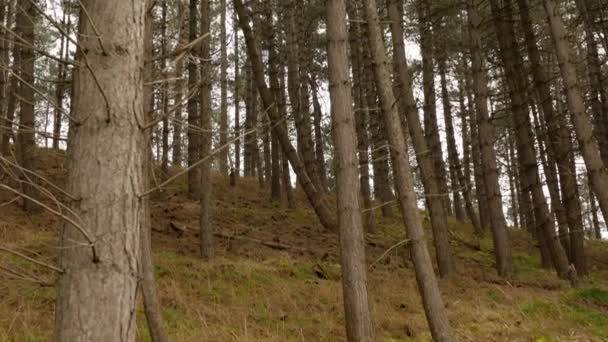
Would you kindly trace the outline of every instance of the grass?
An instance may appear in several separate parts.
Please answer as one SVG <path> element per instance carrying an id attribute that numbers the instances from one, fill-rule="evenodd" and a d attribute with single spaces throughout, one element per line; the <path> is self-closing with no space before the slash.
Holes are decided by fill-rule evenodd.
<path id="1" fill-rule="evenodd" d="M 229 188 L 223 179 L 217 177 L 214 184 L 215 202 L 214 223 L 226 234 L 239 234 L 299 247 L 291 250 L 279 251 L 242 241 L 217 240 L 217 257 L 208 263 L 197 258 L 197 238 L 191 231 L 179 238 L 165 228 L 170 220 L 192 228 L 197 226 L 197 204 L 185 198 L 185 184 L 181 178 L 168 192 L 166 203 L 155 198 L 153 205 L 155 270 L 166 327 L 172 341 L 341 341 L 345 340 L 341 277 L 338 259 L 337 237 L 320 229 L 313 212 L 305 208 L 303 196 L 299 193 L 300 208 L 293 211 L 267 200 L 268 194 L 260 190 L 256 180 L 241 179 L 237 188 Z M 541 269 L 536 249 L 525 232 L 513 231 L 513 253 L 516 275 L 508 284 L 495 276 L 491 237 L 476 238 L 470 225 L 450 219 L 457 272 L 452 278 L 439 282 L 457 340 L 470 341 L 606 341 L 608 337 L 608 271 L 603 260 L 608 259 L 608 243 L 594 241 L 587 244 L 591 273 L 580 289 L 572 289 L 551 271 Z M 427 341 L 431 339 L 410 262 L 404 261 L 402 249 L 396 248 L 369 269 L 368 283 L 377 341 Z M 55 292 L 54 287 L 42 287 L 35 283 L 11 278 L 0 271 L 0 341 L 47 341 L 52 339 Z M 12 205 L 0 208 L 0 231 L 4 245 L 53 264 L 57 258 L 56 244 L 59 221 L 46 214 L 29 217 Z M 385 219 L 377 212 L 378 230 L 368 237 L 367 251 L 370 264 L 390 246 L 405 238 L 405 230 L 397 218 Z M 0 253 L 0 265 L 13 267 L 47 281 L 55 279 L 51 271 L 11 255 Z M 138 304 L 137 314 L 138 341 L 149 341 L 142 303 Z"/>

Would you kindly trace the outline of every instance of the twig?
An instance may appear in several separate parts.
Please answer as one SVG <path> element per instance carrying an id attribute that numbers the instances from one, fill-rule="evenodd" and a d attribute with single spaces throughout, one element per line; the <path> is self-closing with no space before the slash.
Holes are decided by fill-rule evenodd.
<path id="1" fill-rule="evenodd" d="M 0 251 L 3 251 L 13 255 L 18 256 L 38 265 L 46 267 L 57 272 L 61 274 L 65 272 L 61 269 L 51 265 L 35 259 L 21 253 L 2 246 L 0 246 Z"/>
<path id="2" fill-rule="evenodd" d="M 402 245 L 406 244 L 410 242 L 410 239 L 405 239 L 395 244 L 390 247 L 379 257 L 370 265 L 370 268 L 377 264 L 377 263 L 381 260 L 392 250 Z"/>

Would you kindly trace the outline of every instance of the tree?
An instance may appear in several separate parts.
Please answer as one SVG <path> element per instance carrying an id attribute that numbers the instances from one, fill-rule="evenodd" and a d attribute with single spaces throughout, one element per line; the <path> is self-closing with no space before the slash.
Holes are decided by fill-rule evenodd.
<path id="1" fill-rule="evenodd" d="M 400 210 L 406 227 L 419 290 L 421 294 L 425 312 L 433 338 L 437 341 L 456 341 L 454 337 L 441 296 L 426 243 L 414 192 L 412 175 L 409 163 L 406 157 L 406 147 L 399 117 L 395 105 L 395 100 L 388 70 L 386 53 L 382 38 L 378 14 L 378 9 L 375 0 L 365 0 L 365 14 L 368 24 L 368 41 L 374 63 L 374 75 L 379 94 L 388 140 L 391 147 L 390 153 L 394 171 L 393 175 L 397 192 Z"/>
<path id="2" fill-rule="evenodd" d="M 482 167 L 485 186 L 485 195 L 488 202 L 497 271 L 501 277 L 511 277 L 513 273 L 513 264 L 510 239 L 507 229 L 502 206 L 501 194 L 498 179 L 498 170 L 494 145 L 494 130 L 489 118 L 487 103 L 488 90 L 486 76 L 483 69 L 481 53 L 481 40 L 479 28 L 482 23 L 478 13 L 477 0 L 468 0 L 467 7 L 469 30 L 470 51 L 472 62 L 473 82 L 475 98 L 475 106 Z"/>
<path id="3" fill-rule="evenodd" d="M 141 203 L 139 195 L 144 191 L 143 167 L 146 151 L 146 134 L 139 126 L 144 120 L 144 21 L 146 8 L 144 1 L 125 2 L 117 0 L 101 1 L 82 1 L 81 18 L 85 17 L 83 8 L 87 9 L 89 20 L 80 21 L 77 61 L 80 65 L 88 64 L 89 68 L 74 69 L 73 115 L 78 124 L 72 125 L 68 150 L 68 165 L 67 192 L 79 200 L 69 202 L 74 218 L 65 223 L 62 230 L 60 264 L 63 271 L 59 276 L 58 295 L 56 309 L 55 340 L 60 341 L 135 341 L 135 309 L 138 278 L 137 266 L 140 256 Z M 104 236 L 103 243 L 92 238 Z"/>
<path id="4" fill-rule="evenodd" d="M 356 150 L 357 144 L 354 114 L 352 108 L 352 99 L 347 48 L 346 10 L 344 0 L 329 0 L 326 6 L 326 15 L 328 46 L 329 83 L 333 129 L 332 133 L 335 147 L 336 193 L 338 208 L 338 221 L 341 251 L 342 278 L 347 337 L 351 341 L 374 341 L 374 335 L 367 293 L 367 280 L 365 256 L 365 240 L 362 221 L 360 213 L 358 183 L 358 162 Z"/>
<path id="5" fill-rule="evenodd" d="M 394 53 L 396 60 L 396 68 L 398 72 L 396 86 L 399 92 L 399 96 L 404 103 L 405 108 L 401 108 L 407 119 L 409 131 L 416 153 L 417 159 L 421 172 L 421 176 L 425 191 L 433 232 L 433 238 L 440 277 L 448 276 L 454 270 L 454 265 L 448 232 L 447 217 L 447 212 L 442 200 L 443 196 L 436 196 L 441 192 L 439 182 L 435 172 L 436 162 L 432 154 L 426 153 L 430 148 L 424 135 L 418 114 L 411 86 L 412 82 L 405 55 L 405 50 L 403 40 L 403 34 L 400 22 L 399 6 L 403 6 L 399 1 L 391 0 L 389 4 L 389 15 L 391 19 L 391 30 Z"/>
<path id="6" fill-rule="evenodd" d="M 336 230 L 336 225 L 322 197 L 322 193 L 314 185 L 296 151 L 292 146 L 284 126 L 279 124 L 282 119 L 279 115 L 273 100 L 273 96 L 266 84 L 263 66 L 260 54 L 259 44 L 253 34 L 249 21 L 249 16 L 241 0 L 234 0 L 234 5 L 237 12 L 241 29 L 245 37 L 246 45 L 256 84 L 261 96 L 274 131 L 278 137 L 281 147 L 295 172 L 300 183 L 311 205 L 315 211 L 322 225 L 329 230 Z"/>
<path id="7" fill-rule="evenodd" d="M 212 145 L 211 130 L 212 103 L 211 102 L 211 78 L 210 39 L 208 38 L 202 40 L 200 47 L 201 65 L 201 77 L 199 110 L 200 126 L 202 131 L 200 134 L 200 157 L 208 159 L 200 165 L 200 191 L 199 195 L 200 201 L 200 243 L 201 257 L 206 258 L 210 258 L 213 253 L 213 229 L 210 216 L 211 214 L 211 193 L 212 189 L 211 176 L 211 166 L 212 160 L 210 154 Z M 210 0 L 201 0 L 200 9 L 201 35 L 209 37 L 211 20 L 210 5 Z"/>
<path id="8" fill-rule="evenodd" d="M 195 129 L 200 125 L 198 103 L 196 96 L 189 96 L 187 102 L 188 124 L 187 135 L 188 141 L 187 152 L 188 150 L 187 163 L 188 167 L 192 167 L 200 158 L 200 141 L 199 132 Z M 188 193 L 191 198 L 198 198 L 201 190 L 201 182 L 200 167 L 194 167 L 188 171 Z M 188 19 L 188 32 L 189 41 L 192 42 L 196 40 L 198 36 L 197 27 L 198 29 L 197 20 L 197 0 L 190 0 L 189 4 Z M 187 65 L 188 79 L 188 89 L 191 91 L 199 87 L 197 73 L 197 66 L 193 58 L 190 58 Z"/>
<path id="9" fill-rule="evenodd" d="M 608 170 L 604 164 L 601 157 L 597 141 L 593 137 L 591 124 L 585 109 L 584 101 L 578 84 L 578 80 L 575 67 L 572 60 L 573 52 L 566 39 L 566 30 L 562 21 L 559 9 L 554 0 L 543 0 L 546 17 L 550 30 L 555 49 L 564 86 L 570 115 L 570 119 L 573 124 L 580 150 L 583 158 L 590 178 L 592 189 L 598 200 L 600 208 L 604 217 L 608 217 Z"/>
<path id="10" fill-rule="evenodd" d="M 229 148 L 227 147 L 228 133 L 228 119 L 227 108 L 228 104 L 227 95 L 227 69 L 228 65 L 227 56 L 226 16 L 226 0 L 220 0 L 219 6 L 220 8 L 220 94 L 220 123 L 219 127 L 220 131 L 219 147 L 222 148 L 218 158 L 220 173 L 226 177 L 228 174 L 228 154 Z"/>

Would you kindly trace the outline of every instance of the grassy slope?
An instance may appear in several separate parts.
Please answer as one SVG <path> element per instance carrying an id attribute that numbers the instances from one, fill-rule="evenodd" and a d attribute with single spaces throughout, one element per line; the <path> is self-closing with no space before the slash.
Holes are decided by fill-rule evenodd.
<path id="1" fill-rule="evenodd" d="M 237 188 L 228 187 L 225 180 L 216 178 L 214 188 L 214 221 L 221 232 L 281 243 L 296 247 L 282 252 L 247 241 L 218 239 L 218 257 L 210 263 L 197 259 L 197 203 L 185 199 L 183 179 L 166 189 L 165 199 L 153 198 L 153 234 L 156 268 L 164 315 L 173 341 L 331 341 L 344 340 L 337 236 L 323 232 L 311 209 L 288 210 L 270 202 L 254 180 L 242 180 Z M 440 284 L 453 326 L 460 340 L 485 341 L 600 341 L 608 339 L 608 243 L 588 242 L 591 275 L 581 289 L 573 290 L 551 272 L 540 269 L 536 249 L 525 233 L 513 231 L 514 252 L 517 274 L 512 283 L 504 283 L 495 276 L 490 238 L 474 241 L 470 226 L 451 221 L 458 274 Z M 404 238 L 403 229 L 398 220 L 380 220 L 378 235 L 368 237 L 369 280 L 376 331 L 380 341 L 430 340 L 411 265 L 403 259 L 403 249 L 396 248 L 376 262 L 386 249 Z M 26 280 L 14 279 L 0 270 L 0 341 L 47 341 L 52 333 L 55 290 Z M 56 262 L 59 220 L 46 213 L 33 216 L 24 215 L 14 203 L 0 206 L 0 233 L 3 245 L 50 263 Z M 44 281 L 52 282 L 55 276 L 48 270 L 21 259 L 0 252 L 0 266 L 29 273 Z M 42 155 L 45 176 L 57 184 L 63 182 L 62 155 L 46 152 Z M 138 322 L 140 340 L 149 341 L 140 304 Z M 169 221 L 189 228 L 181 237 L 169 228 Z M 0 192 L 0 204 L 12 198 L 9 194 Z"/>

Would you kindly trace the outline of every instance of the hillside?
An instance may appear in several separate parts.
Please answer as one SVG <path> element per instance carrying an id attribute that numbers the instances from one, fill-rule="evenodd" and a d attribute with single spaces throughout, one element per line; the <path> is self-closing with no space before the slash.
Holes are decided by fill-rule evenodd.
<path id="1" fill-rule="evenodd" d="M 183 178 L 166 188 L 164 194 L 152 196 L 154 258 L 164 317 L 172 341 L 344 341 L 343 314 L 337 236 L 324 231 L 301 195 L 298 209 L 291 210 L 270 201 L 267 191 L 261 189 L 255 179 L 240 179 L 237 187 L 232 188 L 224 178 L 215 175 L 213 191 L 214 204 L 213 221 L 222 237 L 217 237 L 217 256 L 211 263 L 198 259 L 197 233 L 198 204 L 186 198 Z M 504 282 L 495 276 L 490 236 L 476 242 L 469 225 L 450 220 L 458 274 L 440 284 L 453 326 L 460 341 L 604 341 L 608 339 L 608 246 L 606 242 L 588 241 L 590 275 L 579 289 L 573 289 L 550 271 L 540 269 L 536 247 L 524 232 L 512 231 L 516 277 L 511 283 Z M 370 293 L 378 341 L 427 341 L 430 337 L 416 287 L 412 265 L 403 258 L 403 248 L 388 249 L 406 237 L 399 219 L 382 219 L 378 212 L 379 224 L 378 234 L 367 236 Z M 0 341 L 49 341 L 53 332 L 54 274 L 49 269 L 0 251 Z M 47 212 L 32 216 L 23 213 L 10 193 L 0 191 L 0 227 L 1 245 L 52 265 L 57 261 L 57 242 L 60 220 Z M 37 168 L 49 180 L 61 187 L 64 180 L 63 157 L 61 153 L 42 150 L 36 158 Z M 140 304 L 138 315 L 139 340 L 148 341 L 143 311 Z"/>

